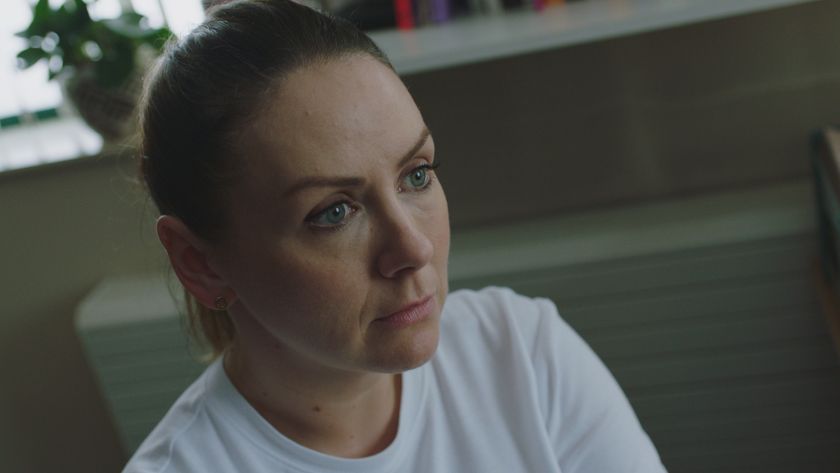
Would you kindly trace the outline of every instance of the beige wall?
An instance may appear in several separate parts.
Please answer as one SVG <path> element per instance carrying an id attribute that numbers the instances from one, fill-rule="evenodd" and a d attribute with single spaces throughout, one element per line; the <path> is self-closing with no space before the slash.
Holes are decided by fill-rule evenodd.
<path id="1" fill-rule="evenodd" d="M 140 271 L 153 271 L 161 266 L 161 257 L 152 239 L 151 228 L 143 223 L 150 219 L 128 179 L 129 167 L 111 156 L 37 172 L 21 173 L 0 178 L 0 249 L 0 286 L 3 297 L 0 339 L 0 372 L 4 375 L 0 392 L 0 450 L 0 472 L 81 472 L 118 471 L 124 459 L 73 327 L 74 307 L 100 278 L 107 275 Z"/>
<path id="2" fill-rule="evenodd" d="M 407 81 L 435 135 L 443 181 L 458 184 L 447 188 L 457 224 L 478 224 L 500 218 L 522 218 L 616 202 L 677 195 L 749 183 L 756 184 L 807 173 L 808 134 L 815 128 L 840 119 L 840 2 L 825 1 L 718 21 L 410 77 Z"/>
<path id="3" fill-rule="evenodd" d="M 840 2 L 825 1 L 793 8 L 411 77 L 407 80 L 435 135 L 456 228 L 530 217 L 601 205 L 759 183 L 807 174 L 808 131 L 829 122 L 840 123 Z M 130 179 L 133 170 L 129 157 L 112 156 L 0 176 L 0 292 L 3 300 L 0 324 L 0 470 L 12 472 L 92 472 L 118 470 L 125 460 L 73 328 L 73 308 L 98 280 L 108 275 L 162 270 L 163 260 L 149 225 L 154 213 L 144 205 Z"/>

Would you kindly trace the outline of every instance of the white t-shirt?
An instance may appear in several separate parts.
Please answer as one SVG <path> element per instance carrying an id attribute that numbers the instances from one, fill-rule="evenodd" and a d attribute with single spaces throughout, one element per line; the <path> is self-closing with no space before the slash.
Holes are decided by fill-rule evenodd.
<path id="1" fill-rule="evenodd" d="M 322 454 L 294 442 L 273 428 L 234 388 L 217 360 L 185 391 L 131 459 L 123 473 L 208 473 L 223 472 L 374 473 L 378 472 L 421 473 L 520 473 L 657 473 L 665 471 L 655 449 L 613 377 L 584 341 L 560 318 L 551 300 L 525 298 L 507 289 L 489 288 L 477 292 L 462 290 L 449 295 L 444 306 L 438 350 L 428 364 L 404 373 L 398 430 L 395 440 L 384 450 L 367 458 L 349 459 Z"/>

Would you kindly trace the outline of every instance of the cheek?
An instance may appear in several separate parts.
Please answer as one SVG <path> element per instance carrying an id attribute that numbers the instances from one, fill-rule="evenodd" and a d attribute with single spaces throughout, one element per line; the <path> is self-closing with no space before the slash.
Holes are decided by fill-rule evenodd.
<path id="1" fill-rule="evenodd" d="M 334 332 L 340 327 L 348 327 L 359 323 L 348 315 L 356 312 L 363 303 L 361 297 L 366 291 L 360 278 L 346 277 L 354 272 L 355 263 L 343 258 L 326 257 L 303 249 L 291 247 L 281 254 L 265 257 L 265 253 L 255 252 L 251 258 L 252 264 L 245 268 L 238 283 L 243 301 L 251 313 L 266 325 L 277 329 L 292 330 L 303 336 L 301 331 L 316 333 Z"/>
<path id="2" fill-rule="evenodd" d="M 433 262 L 440 276 L 442 284 L 448 285 L 447 275 L 450 240 L 450 226 L 447 201 L 441 188 L 431 220 L 431 226 L 428 234 L 433 243 L 435 249 L 435 253 Z"/>
<path id="3" fill-rule="evenodd" d="M 450 240 L 450 225 L 447 200 L 441 186 L 435 203 L 433 231 L 435 242 L 444 254 L 448 255 L 449 244 Z"/>

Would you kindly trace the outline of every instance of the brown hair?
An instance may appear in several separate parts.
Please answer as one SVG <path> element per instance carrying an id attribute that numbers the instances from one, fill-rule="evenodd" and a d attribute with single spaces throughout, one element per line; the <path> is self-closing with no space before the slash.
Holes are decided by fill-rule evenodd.
<path id="1" fill-rule="evenodd" d="M 386 57 L 368 37 L 347 21 L 322 14 L 289 0 L 240 0 L 212 8 L 206 21 L 181 40 L 172 40 L 147 79 L 144 97 L 140 107 L 142 151 L 140 172 L 148 190 L 160 213 L 178 217 L 197 235 L 210 243 L 224 240 L 226 190 L 236 175 L 237 165 L 235 149 L 237 129 L 261 112 L 260 107 L 275 90 L 285 75 L 308 64 L 354 54 L 368 54 L 391 68 Z M 188 330 L 198 344 L 210 348 L 212 357 L 222 354 L 234 339 L 235 331 L 231 318 L 226 312 L 214 311 L 203 306 L 185 290 Z"/>

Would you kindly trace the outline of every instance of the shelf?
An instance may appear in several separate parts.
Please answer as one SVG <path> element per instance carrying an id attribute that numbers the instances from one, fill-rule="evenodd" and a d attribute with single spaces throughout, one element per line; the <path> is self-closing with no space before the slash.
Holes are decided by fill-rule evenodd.
<path id="1" fill-rule="evenodd" d="M 444 24 L 405 31 L 392 30 L 372 33 L 371 37 L 389 57 L 398 72 L 405 75 L 568 46 L 740 15 L 793 5 L 813 2 L 818 0 L 586 0 L 549 8 L 540 13 L 532 11 L 509 12 L 502 15 L 467 18 Z"/>

